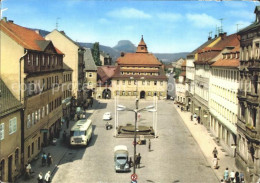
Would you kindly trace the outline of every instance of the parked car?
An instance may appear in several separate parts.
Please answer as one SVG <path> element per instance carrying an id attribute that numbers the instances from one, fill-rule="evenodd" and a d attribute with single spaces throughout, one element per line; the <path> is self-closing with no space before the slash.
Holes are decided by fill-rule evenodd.
<path id="1" fill-rule="evenodd" d="M 111 113 L 110 112 L 106 112 L 105 114 L 104 112 L 103 119 L 104 120 L 111 120 L 112 118 Z"/>

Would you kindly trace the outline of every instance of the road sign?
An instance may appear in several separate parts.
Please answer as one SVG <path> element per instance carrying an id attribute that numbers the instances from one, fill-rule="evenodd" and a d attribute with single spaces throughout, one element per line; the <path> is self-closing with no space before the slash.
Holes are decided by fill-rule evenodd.
<path id="1" fill-rule="evenodd" d="M 137 179 L 137 174 L 132 174 L 131 177 L 132 181 L 136 181 Z"/>

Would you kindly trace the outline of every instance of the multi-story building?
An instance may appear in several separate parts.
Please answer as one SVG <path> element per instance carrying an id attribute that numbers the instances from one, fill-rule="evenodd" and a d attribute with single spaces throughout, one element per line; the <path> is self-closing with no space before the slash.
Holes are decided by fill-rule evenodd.
<path id="1" fill-rule="evenodd" d="M 138 98 L 144 98 L 148 99 L 153 97 L 151 96 L 157 96 L 161 99 L 166 98 L 167 94 L 167 78 L 163 69 L 162 64 L 152 53 L 148 53 L 147 46 L 144 41 L 143 36 L 137 48 L 136 53 L 122 53 L 121 56 L 117 60 L 117 68 L 114 75 L 112 79 L 112 96 L 115 95 L 125 96 L 125 97 L 129 98 L 138 96 Z"/>
<path id="2" fill-rule="evenodd" d="M 85 50 L 84 57 L 85 67 L 84 72 L 85 70 L 85 81 L 84 81 L 86 89 L 85 92 L 87 92 L 87 98 L 92 97 L 92 95 L 95 99 L 96 95 L 97 79 L 97 66 L 95 64 L 94 60 L 92 56 L 91 50 L 88 48 L 84 48 Z"/>
<path id="3" fill-rule="evenodd" d="M 255 22 L 237 33 L 241 36 L 240 45 L 240 68 L 239 66 L 240 78 L 238 96 L 238 109 L 237 134 L 238 132 L 237 141 L 238 148 L 237 149 L 236 164 L 246 172 L 246 178 L 248 182 L 256 182 L 260 175 L 260 96 L 260 54 L 260 5 L 255 8 L 256 19 Z"/>
<path id="4" fill-rule="evenodd" d="M 0 29 L 1 31 L 1 76 L 4 80 L 7 86 L 13 94 L 24 106 L 24 114 L 21 121 L 23 122 L 22 129 L 22 138 L 21 151 L 22 155 L 21 160 L 22 166 L 33 159 L 41 150 L 43 145 L 47 145 L 52 138 L 59 132 L 62 114 L 62 108 L 61 104 L 62 94 L 61 90 L 63 66 L 63 53 L 56 48 L 54 46 L 51 41 L 47 41 L 41 36 L 32 30 L 20 26 L 5 18 L 1 23 Z"/>
<path id="5" fill-rule="evenodd" d="M 21 119 L 23 114 L 22 105 L 13 95 L 2 80 L 0 74 L 0 181 L 7 182 L 13 182 L 16 176 L 20 174 L 21 168 L 21 138 L 22 133 L 21 131 L 23 123 Z"/>
<path id="6" fill-rule="evenodd" d="M 226 33 L 220 33 L 218 37 L 216 37 L 214 41 L 210 44 L 203 48 L 198 51 L 198 58 L 199 59 L 194 62 L 195 66 L 195 74 L 194 83 L 195 87 L 194 104 L 194 111 L 199 117 L 200 115 L 201 123 L 204 125 L 208 128 L 209 128 L 209 105 L 208 107 L 209 99 L 209 87 L 210 69 L 210 65 L 212 64 L 219 59 L 222 58 L 222 51 L 228 46 L 234 47 L 235 46 L 239 44 L 239 42 L 238 38 L 236 34 L 231 34 L 233 35 L 226 36 Z"/>
<path id="7" fill-rule="evenodd" d="M 65 54 L 64 61 L 73 71 L 72 76 L 72 95 L 76 97 L 77 101 L 77 105 L 82 105 L 87 102 L 83 99 L 83 85 L 85 78 L 84 67 L 85 69 L 84 56 L 85 49 L 66 35 L 64 31 L 53 30 L 52 32 L 48 34 L 45 38 L 52 41 L 55 46 Z"/>
<path id="8" fill-rule="evenodd" d="M 102 51 L 100 51 L 100 59 L 102 67 L 104 65 L 111 65 L 112 63 L 112 59 L 109 54 L 106 53 Z"/>
<path id="9" fill-rule="evenodd" d="M 186 85 L 187 83 L 186 92 L 186 103 L 187 109 L 193 113 L 194 113 L 193 101 L 194 93 L 194 84 L 195 70 L 194 61 L 197 60 L 198 55 L 197 52 L 199 50 L 205 47 L 211 43 L 216 39 L 214 38 L 213 40 L 210 36 L 207 41 L 193 51 L 187 55 L 186 60 Z"/>
<path id="10" fill-rule="evenodd" d="M 210 129 L 213 134 L 217 137 L 217 141 L 219 141 L 224 148 L 231 156 L 235 156 L 235 150 L 237 131 L 236 126 L 237 120 L 238 104 L 237 93 L 239 85 L 239 44 L 235 47 L 226 47 L 222 52 L 222 58 L 217 61 L 211 65 L 210 71 L 209 98 L 209 111 Z"/>
<path id="11" fill-rule="evenodd" d="M 175 101 L 183 107 L 185 107 L 186 101 L 185 93 L 186 91 L 186 83 L 185 85 L 186 77 L 186 61 L 184 61 L 181 66 L 181 71 L 182 71 L 178 79 L 174 80 L 177 82 L 175 82 L 176 88 L 176 97 Z"/>

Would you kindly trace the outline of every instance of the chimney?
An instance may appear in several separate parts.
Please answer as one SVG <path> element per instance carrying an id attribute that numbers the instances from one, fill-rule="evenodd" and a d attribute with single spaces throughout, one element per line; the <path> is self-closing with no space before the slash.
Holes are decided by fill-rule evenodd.
<path id="1" fill-rule="evenodd" d="M 208 38 L 208 40 L 211 40 L 212 39 L 210 35 Z"/>
<path id="2" fill-rule="evenodd" d="M 124 52 L 121 52 L 121 57 L 124 57 Z"/>
<path id="3" fill-rule="evenodd" d="M 9 23 L 14 23 L 14 21 L 12 20 L 8 20 Z"/>
<path id="4" fill-rule="evenodd" d="M 219 35 L 223 41 L 224 37 L 225 38 L 227 33 L 225 31 L 224 33 L 220 33 Z"/>
<path id="5" fill-rule="evenodd" d="M 7 22 L 7 17 L 4 17 L 1 19 L 5 22 Z"/>
<path id="6" fill-rule="evenodd" d="M 216 33 L 214 38 L 217 38 L 217 34 Z"/>
<path id="7" fill-rule="evenodd" d="M 65 35 L 65 32 L 63 30 L 59 32 L 62 34 Z"/>

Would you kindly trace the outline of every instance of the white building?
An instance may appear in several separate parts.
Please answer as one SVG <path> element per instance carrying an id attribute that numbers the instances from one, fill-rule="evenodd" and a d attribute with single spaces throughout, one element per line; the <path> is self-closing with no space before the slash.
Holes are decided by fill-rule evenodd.
<path id="1" fill-rule="evenodd" d="M 209 88 L 209 97 L 210 127 L 211 132 L 215 135 L 220 142 L 222 146 L 230 155 L 235 155 L 235 148 L 237 131 L 236 128 L 238 108 L 238 104 L 237 93 L 239 86 L 239 45 L 232 48 L 230 46 L 222 51 L 222 58 L 213 63 L 210 70 L 211 72 Z"/>

